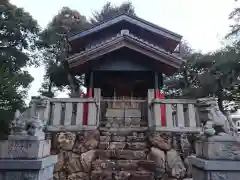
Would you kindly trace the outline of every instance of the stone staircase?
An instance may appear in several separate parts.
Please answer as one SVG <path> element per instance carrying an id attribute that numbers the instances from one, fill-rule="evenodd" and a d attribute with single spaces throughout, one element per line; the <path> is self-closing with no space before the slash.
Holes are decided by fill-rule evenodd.
<path id="1" fill-rule="evenodd" d="M 154 161 L 147 160 L 148 146 L 146 139 L 147 139 L 148 129 L 147 127 L 130 127 L 114 128 L 100 127 L 100 141 L 96 154 L 97 159 L 92 163 L 92 167 L 91 180 L 123 180 L 127 179 L 134 180 L 154 180 L 154 175 L 153 171 L 156 167 Z"/>

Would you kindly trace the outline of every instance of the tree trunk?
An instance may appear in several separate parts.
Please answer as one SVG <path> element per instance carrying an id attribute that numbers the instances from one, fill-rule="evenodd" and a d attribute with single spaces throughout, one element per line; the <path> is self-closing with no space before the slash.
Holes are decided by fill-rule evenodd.
<path id="1" fill-rule="evenodd" d="M 218 105 L 220 110 L 224 115 L 225 113 L 223 105 L 223 99 L 224 101 L 223 96 L 223 88 L 220 80 L 218 80 L 218 89 L 216 94 L 218 99 Z"/>
<path id="2" fill-rule="evenodd" d="M 73 78 L 71 74 L 68 74 L 68 79 L 71 93 L 71 97 L 75 97 L 76 95 L 76 89 Z"/>
<path id="3" fill-rule="evenodd" d="M 188 74 L 187 70 L 184 70 L 183 72 L 184 76 L 185 86 L 185 88 L 189 88 L 189 84 L 190 86 L 188 79 Z"/>
<path id="4" fill-rule="evenodd" d="M 50 79 L 50 82 L 48 88 L 48 93 L 51 93 L 52 91 L 52 87 L 53 83 Z"/>

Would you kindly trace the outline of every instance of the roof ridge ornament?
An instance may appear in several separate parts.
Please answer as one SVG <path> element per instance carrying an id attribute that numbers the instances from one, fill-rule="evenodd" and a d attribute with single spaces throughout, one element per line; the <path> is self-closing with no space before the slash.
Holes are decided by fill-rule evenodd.
<path id="1" fill-rule="evenodd" d="M 129 35 L 130 33 L 128 29 L 122 29 L 120 32 L 122 36 L 125 35 Z"/>

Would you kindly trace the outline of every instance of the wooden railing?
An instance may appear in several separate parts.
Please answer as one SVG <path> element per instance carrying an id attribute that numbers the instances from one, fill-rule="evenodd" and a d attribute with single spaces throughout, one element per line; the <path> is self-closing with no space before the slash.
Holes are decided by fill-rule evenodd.
<path id="1" fill-rule="evenodd" d="M 96 100 L 93 98 L 85 98 L 87 99 L 81 98 L 45 98 L 47 99 L 43 99 L 46 101 L 44 107 L 41 107 L 35 103 L 38 101 L 33 99 L 31 107 L 32 114 L 36 114 L 37 111 L 40 115 L 40 118 L 44 121 L 45 121 L 47 131 L 77 131 L 86 128 L 88 129 L 92 127 L 92 128 L 96 128 L 98 121 L 98 115 L 99 107 Z M 86 124 L 83 123 L 84 114 L 84 110 L 85 112 Z"/>
<path id="2" fill-rule="evenodd" d="M 162 100 L 158 99 L 154 99 L 149 105 L 151 116 L 151 120 L 149 120 L 149 126 L 154 129 L 157 130 L 161 131 L 178 132 L 196 132 L 196 133 L 201 131 L 200 124 L 196 107 L 197 100 L 175 99 L 164 99 Z M 161 108 L 163 108 L 164 107 L 160 105 L 165 105 L 165 116 L 166 124 L 162 124 L 163 121 L 161 113 Z"/>
<path id="3" fill-rule="evenodd" d="M 148 95 L 148 100 L 126 99 L 111 99 L 101 98 L 101 93 L 100 89 L 95 89 L 94 98 L 43 98 L 44 102 L 39 104 L 39 98 L 32 99 L 31 107 L 26 114 L 36 115 L 37 111 L 41 119 L 45 122 L 47 131 L 78 131 L 84 129 L 95 128 L 100 125 L 100 120 L 103 120 L 107 113 L 106 108 L 110 109 L 108 118 L 116 118 L 117 115 L 114 110 L 118 109 L 117 113 L 122 113 L 120 118 L 127 119 L 142 119 L 141 122 L 148 123 L 148 127 L 159 131 L 180 132 L 200 132 L 201 129 L 196 106 L 197 100 L 173 99 L 154 99 L 154 90 L 149 90 Z M 165 105 L 166 124 L 162 124 L 161 106 Z M 136 110 L 138 117 L 135 117 L 134 110 Z M 85 110 L 87 106 L 87 115 Z M 139 111 L 141 117 L 139 117 Z M 83 121 L 84 117 L 86 121 Z"/>

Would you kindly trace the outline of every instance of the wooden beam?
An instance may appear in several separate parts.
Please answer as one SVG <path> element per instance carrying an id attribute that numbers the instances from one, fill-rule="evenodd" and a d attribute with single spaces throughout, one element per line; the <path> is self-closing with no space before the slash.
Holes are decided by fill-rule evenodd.
<path id="1" fill-rule="evenodd" d="M 153 103 L 162 104 L 196 104 L 197 102 L 197 100 L 187 99 L 155 99 L 151 102 Z"/>

